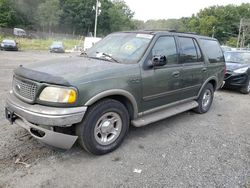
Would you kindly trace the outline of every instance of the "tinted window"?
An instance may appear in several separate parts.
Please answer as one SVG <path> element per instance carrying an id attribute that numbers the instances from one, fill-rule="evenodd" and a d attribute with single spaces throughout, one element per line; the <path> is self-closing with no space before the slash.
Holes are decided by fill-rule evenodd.
<path id="1" fill-rule="evenodd" d="M 223 62 L 224 60 L 223 54 L 218 42 L 213 40 L 203 39 L 201 39 L 202 44 L 203 48 L 205 51 L 209 59 L 210 63 L 212 63 Z"/>
<path id="2" fill-rule="evenodd" d="M 167 64 L 177 64 L 177 54 L 176 45 L 174 37 L 168 36 L 164 36 L 166 37 L 160 37 L 155 44 L 155 45 L 152 50 L 152 55 L 154 56 L 159 55 L 166 56 L 167 60 Z"/>
<path id="3" fill-rule="evenodd" d="M 179 38 L 181 51 L 180 54 L 180 58 L 182 63 L 189 63 L 196 62 L 198 61 L 198 57 L 196 48 L 194 42 L 192 38 L 180 37 Z"/>

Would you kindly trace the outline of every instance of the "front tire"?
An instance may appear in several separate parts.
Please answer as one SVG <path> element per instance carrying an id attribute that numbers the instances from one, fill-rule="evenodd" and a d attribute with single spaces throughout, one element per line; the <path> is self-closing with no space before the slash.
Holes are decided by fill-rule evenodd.
<path id="1" fill-rule="evenodd" d="M 206 113 L 210 108 L 212 104 L 214 95 L 214 89 L 212 84 L 208 83 L 203 89 L 197 101 L 198 103 L 198 107 L 194 109 L 195 112 L 201 114 Z"/>
<path id="2" fill-rule="evenodd" d="M 244 94 L 249 94 L 250 92 L 250 79 L 248 79 L 248 82 L 246 83 L 248 83 L 245 87 L 241 88 L 240 92 Z"/>
<path id="3" fill-rule="evenodd" d="M 95 104 L 89 108 L 83 120 L 80 124 L 76 125 L 76 134 L 78 137 L 78 141 L 81 146 L 87 151 L 91 153 L 96 155 L 100 155 L 108 153 L 116 149 L 123 141 L 128 131 L 129 125 L 129 116 L 128 112 L 126 108 L 123 104 L 118 101 L 111 99 L 105 99 Z"/>

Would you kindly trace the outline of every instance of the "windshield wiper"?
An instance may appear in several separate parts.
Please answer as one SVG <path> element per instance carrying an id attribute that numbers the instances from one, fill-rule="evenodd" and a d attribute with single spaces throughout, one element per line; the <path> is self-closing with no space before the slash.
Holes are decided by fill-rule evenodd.
<path id="1" fill-rule="evenodd" d="M 101 55 L 102 56 L 109 58 L 108 60 L 112 60 L 113 62 L 120 63 L 120 62 L 110 55 L 104 52 L 96 52 L 96 53 Z"/>
<path id="2" fill-rule="evenodd" d="M 84 51 L 80 53 L 80 56 L 88 57 L 88 54 Z"/>

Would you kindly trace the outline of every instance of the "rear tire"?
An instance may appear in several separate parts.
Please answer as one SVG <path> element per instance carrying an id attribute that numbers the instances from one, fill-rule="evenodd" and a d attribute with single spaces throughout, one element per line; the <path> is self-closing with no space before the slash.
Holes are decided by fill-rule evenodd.
<path id="1" fill-rule="evenodd" d="M 87 151 L 91 153 L 96 155 L 100 155 L 108 153 L 118 148 L 123 141 L 128 131 L 129 127 L 129 116 L 128 112 L 126 108 L 123 104 L 118 101 L 111 99 L 105 99 L 95 104 L 89 108 L 82 122 L 76 125 L 76 134 L 78 137 L 78 141 L 81 146 Z"/>
<path id="2" fill-rule="evenodd" d="M 198 103 L 198 107 L 194 109 L 195 112 L 201 114 L 206 113 L 210 108 L 212 104 L 214 95 L 214 89 L 212 84 L 208 83 L 203 89 L 197 101 Z"/>

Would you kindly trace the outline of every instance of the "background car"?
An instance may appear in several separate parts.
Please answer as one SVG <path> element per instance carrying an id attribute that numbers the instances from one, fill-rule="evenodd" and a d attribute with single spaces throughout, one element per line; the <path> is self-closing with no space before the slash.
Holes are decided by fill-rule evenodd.
<path id="1" fill-rule="evenodd" d="M 241 93 L 248 94 L 250 91 L 250 51 L 228 51 L 224 53 L 226 64 L 227 71 L 226 72 L 224 82 L 225 80 L 225 84 L 224 87 L 227 88 L 234 88 L 240 90 Z"/>
<path id="2" fill-rule="evenodd" d="M 17 42 L 16 44 L 15 40 L 9 39 L 4 39 L 1 43 L 0 45 L 0 49 L 3 50 L 7 50 L 18 51 Z"/>
<path id="3" fill-rule="evenodd" d="M 59 53 L 64 53 L 65 51 L 64 47 L 63 42 L 58 41 L 54 41 L 50 47 L 49 49 L 52 54 L 52 52 Z"/>

